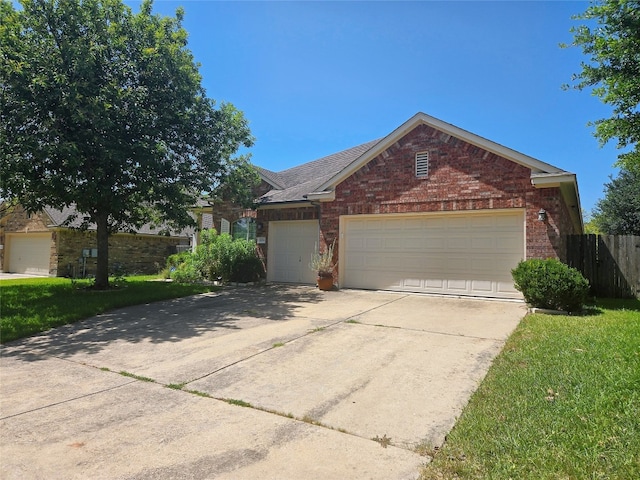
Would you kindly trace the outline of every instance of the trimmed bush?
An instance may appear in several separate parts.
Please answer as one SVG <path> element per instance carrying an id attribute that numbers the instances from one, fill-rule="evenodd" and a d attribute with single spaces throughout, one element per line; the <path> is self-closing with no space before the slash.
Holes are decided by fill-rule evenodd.
<path id="1" fill-rule="evenodd" d="M 589 289 L 589 283 L 577 269 L 570 267 L 555 259 L 532 259 L 521 261 L 516 268 L 512 270 L 512 274 L 516 289 L 522 292 L 527 303 L 534 307 L 568 311 L 573 312 L 580 311 L 587 297 Z"/>

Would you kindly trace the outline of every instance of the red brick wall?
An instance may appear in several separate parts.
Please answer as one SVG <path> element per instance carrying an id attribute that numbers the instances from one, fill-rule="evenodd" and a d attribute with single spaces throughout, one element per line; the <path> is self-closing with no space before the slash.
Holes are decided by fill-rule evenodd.
<path id="1" fill-rule="evenodd" d="M 569 215 L 558 188 L 537 189 L 530 182 L 530 169 L 422 124 L 413 130 L 336 187 L 335 201 L 322 203 L 320 214 L 321 241 L 329 243 L 338 238 L 340 215 L 455 211 L 520 208 L 526 208 L 527 258 L 563 257 L 563 236 L 574 232 Z M 415 153 L 429 151 L 429 175 L 425 178 L 415 178 Z M 264 210 L 259 212 L 259 219 L 263 219 L 265 224 L 272 219 L 290 219 L 285 210 Z M 538 222 L 538 211 L 542 208 L 547 211 L 548 222 Z M 336 240 L 336 255 L 340 245 Z"/>
<path id="2" fill-rule="evenodd" d="M 336 187 L 336 201 L 322 204 L 321 229 L 330 241 L 338 236 L 339 215 L 454 211 L 520 208 L 526 208 L 527 258 L 562 257 L 563 240 L 562 236 L 573 232 L 567 211 L 558 188 L 537 189 L 530 182 L 530 169 L 422 124 L 413 130 Z M 429 151 L 429 175 L 425 178 L 415 177 L 415 153 Z M 540 208 L 547 210 L 548 221 L 544 223 L 537 220 Z"/>

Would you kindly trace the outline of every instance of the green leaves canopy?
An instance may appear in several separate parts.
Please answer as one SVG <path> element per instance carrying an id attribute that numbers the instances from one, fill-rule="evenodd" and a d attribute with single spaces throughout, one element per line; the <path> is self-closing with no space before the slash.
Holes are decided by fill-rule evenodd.
<path id="1" fill-rule="evenodd" d="M 598 23 L 594 28 L 584 25 L 572 29 L 574 36 L 573 46 L 580 46 L 589 59 L 589 63 L 582 62 L 582 73 L 574 75 L 575 87 L 580 90 L 594 86 L 593 93 L 605 103 L 613 106 L 612 118 L 596 120 L 593 124 L 596 128 L 595 135 L 603 144 L 616 137 L 618 148 L 623 149 L 630 147 L 630 151 L 620 154 L 618 164 L 628 169 L 640 168 L 640 0 L 604 0 L 593 2 L 584 14 L 575 17 L 579 19 Z"/>
<path id="2" fill-rule="evenodd" d="M 188 211 L 199 195 L 215 192 L 228 177 L 237 178 L 237 171 L 252 172 L 247 157 L 233 157 L 240 146 L 250 146 L 252 142 L 247 122 L 241 113 L 230 104 L 223 104 L 217 110 L 202 88 L 198 67 L 187 47 L 187 33 L 181 26 L 183 12 L 179 8 L 175 18 L 152 15 L 152 1 L 145 0 L 136 15 L 119 0 L 21 0 L 22 9 L 16 10 L 9 0 L 0 0 L 0 196 L 17 200 L 32 212 L 47 206 L 60 208 L 74 204 L 87 222 L 97 222 L 99 240 L 105 228 L 110 232 L 130 229 L 152 220 L 177 228 L 193 223 Z"/>
<path id="3" fill-rule="evenodd" d="M 600 232 L 615 235 L 640 235 L 640 170 L 627 171 L 623 169 L 615 179 L 605 185 L 605 197 L 598 201 L 594 210 L 592 221 Z"/>
<path id="4" fill-rule="evenodd" d="M 229 104 L 214 109 L 214 102 L 206 97 L 196 65 L 187 45 L 187 33 L 181 26 L 182 13 L 179 9 L 175 19 L 151 14 L 151 1 L 143 2 L 140 13 L 134 14 L 118 0 L 22 0 L 23 11 L 14 11 L 10 2 L 2 0 L 0 40 L 2 46 L 1 87 L 1 144 L 3 160 L 0 170 L 2 194 L 8 198 L 17 197 L 28 209 L 37 210 L 45 205 L 58 206 L 74 204 L 92 220 L 102 213 L 108 213 L 111 231 L 139 225 L 149 220 L 150 210 L 160 220 L 170 221 L 177 227 L 190 223 L 185 206 L 192 206 L 197 195 L 215 190 L 238 162 L 231 157 L 241 145 L 251 146 L 250 132 L 242 113 Z"/>

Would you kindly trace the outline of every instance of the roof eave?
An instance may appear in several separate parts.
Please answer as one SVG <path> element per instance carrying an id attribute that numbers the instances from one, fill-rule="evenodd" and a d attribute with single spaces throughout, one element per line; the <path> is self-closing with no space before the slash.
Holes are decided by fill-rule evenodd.
<path id="1" fill-rule="evenodd" d="M 256 207 L 257 210 L 273 209 L 288 208 L 294 208 L 307 207 L 311 205 L 311 201 L 307 200 L 296 200 L 294 201 L 268 202 L 269 203 L 259 203 Z"/>
<path id="2" fill-rule="evenodd" d="M 305 195 L 305 198 L 310 201 L 322 201 L 320 202 L 335 201 L 335 191 L 330 190 L 328 191 L 324 191 L 312 192 Z"/>
<path id="3" fill-rule="evenodd" d="M 541 175 L 531 174 L 531 183 L 536 188 L 559 188 L 561 193 L 568 208 L 571 219 L 578 232 L 582 233 L 584 229 L 577 179 L 575 174 L 568 172 L 560 172 L 556 174 L 543 174 Z"/>

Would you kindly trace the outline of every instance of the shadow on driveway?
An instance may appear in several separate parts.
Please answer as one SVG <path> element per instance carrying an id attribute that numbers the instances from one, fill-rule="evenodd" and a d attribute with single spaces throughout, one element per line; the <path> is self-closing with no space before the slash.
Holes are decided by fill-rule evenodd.
<path id="1" fill-rule="evenodd" d="M 312 287 L 293 287 L 282 285 L 230 288 L 220 291 L 119 309 L 51 330 L 30 338 L 7 343 L 3 347 L 3 356 L 19 357 L 25 361 L 39 361 L 49 356 L 64 357 L 79 353 L 97 354 L 111 343 L 118 341 L 133 343 L 147 342 L 155 344 L 174 342 L 226 330 L 249 328 L 266 320 L 276 322 L 291 318 L 303 305 L 317 303 L 322 300 L 323 294 Z"/>

